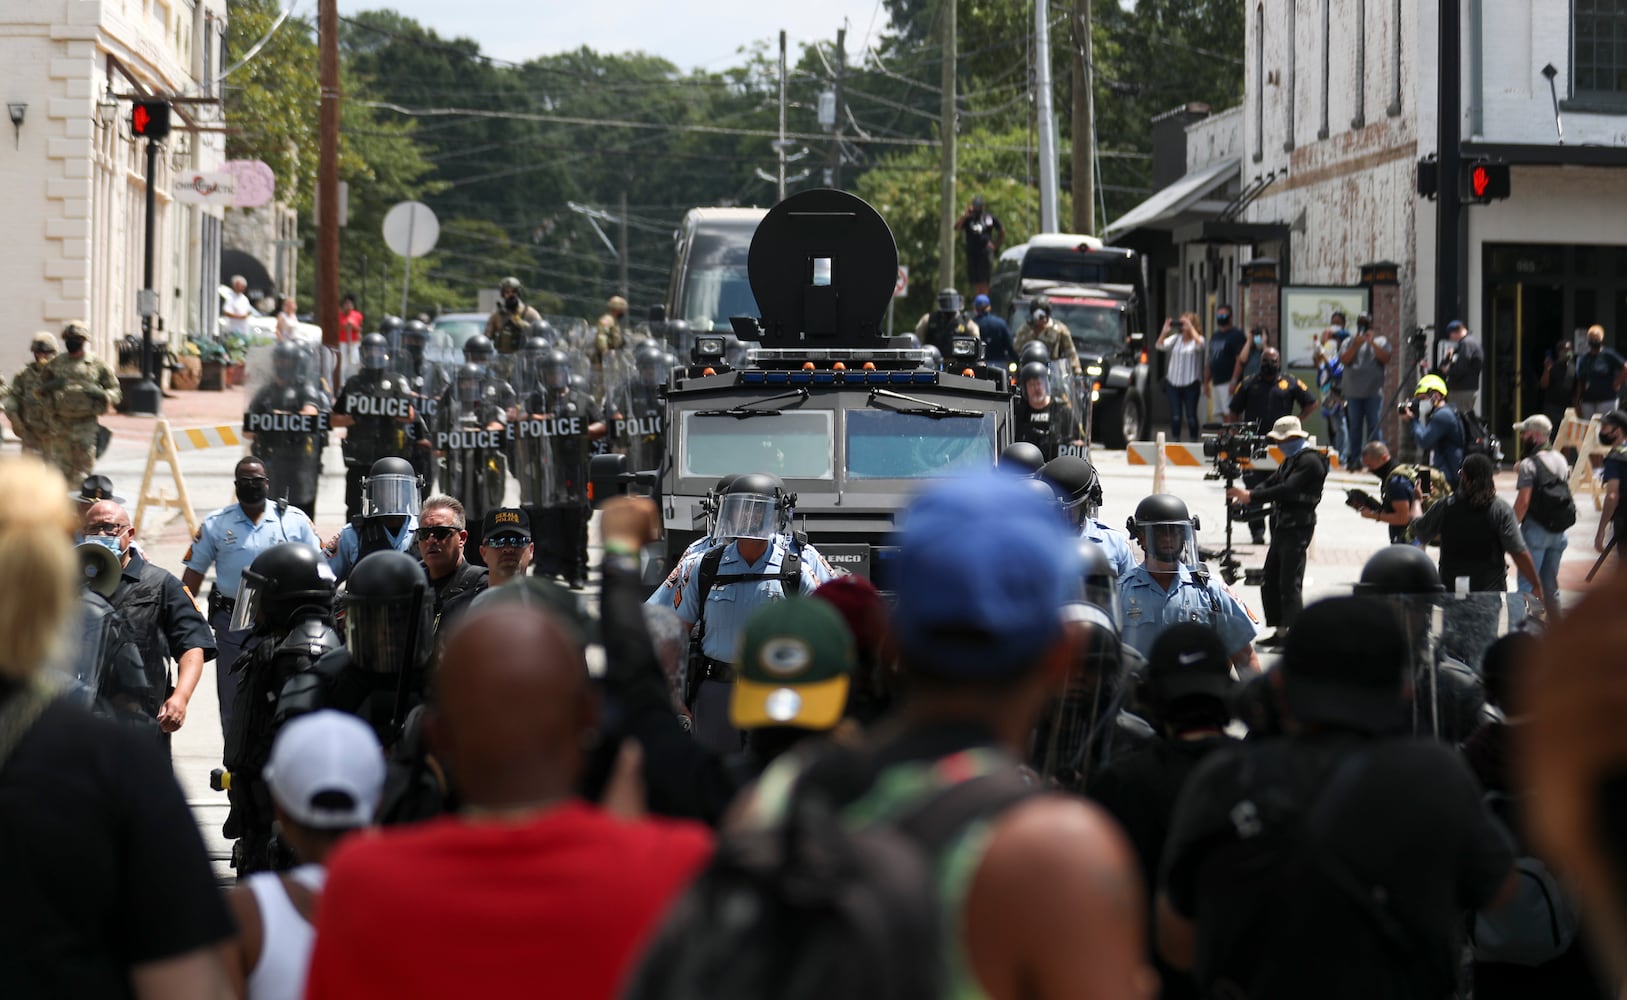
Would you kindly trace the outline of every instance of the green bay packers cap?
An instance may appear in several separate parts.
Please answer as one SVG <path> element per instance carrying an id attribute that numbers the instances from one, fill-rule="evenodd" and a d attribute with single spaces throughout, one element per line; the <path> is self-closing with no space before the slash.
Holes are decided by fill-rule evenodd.
<path id="1" fill-rule="evenodd" d="M 841 615 L 824 601 L 801 598 L 773 602 L 752 615 L 743 628 L 730 709 L 732 724 L 741 730 L 785 726 L 816 731 L 832 729 L 843 715 L 856 656 L 853 638 Z"/>

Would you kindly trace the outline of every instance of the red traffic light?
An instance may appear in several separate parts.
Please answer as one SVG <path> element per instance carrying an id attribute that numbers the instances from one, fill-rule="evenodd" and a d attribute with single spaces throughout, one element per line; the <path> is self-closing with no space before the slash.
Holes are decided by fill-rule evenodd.
<path id="1" fill-rule="evenodd" d="M 1475 166 L 1471 173 L 1471 189 L 1475 198 L 1483 198 L 1490 183 L 1489 171 L 1483 166 Z"/>
<path id="2" fill-rule="evenodd" d="M 132 134 L 137 137 L 158 140 L 167 136 L 170 131 L 170 105 L 163 101 L 136 101 L 133 105 L 131 116 L 131 124 Z"/>
<path id="3" fill-rule="evenodd" d="M 1475 160 L 1470 163 L 1467 177 L 1468 199 L 1471 203 L 1482 203 L 1508 198 L 1511 192 L 1510 169 L 1507 164 L 1488 160 Z"/>

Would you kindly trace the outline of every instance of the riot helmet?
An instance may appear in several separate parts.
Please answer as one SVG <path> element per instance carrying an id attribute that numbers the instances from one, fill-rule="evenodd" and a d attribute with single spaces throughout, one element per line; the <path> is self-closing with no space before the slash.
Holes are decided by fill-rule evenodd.
<path id="1" fill-rule="evenodd" d="M 551 345 L 558 336 L 554 328 L 545 318 L 539 318 L 530 324 L 527 330 L 527 344 L 533 340 L 540 339 Z"/>
<path id="2" fill-rule="evenodd" d="M 570 388 L 571 365 L 569 356 L 564 351 L 556 349 L 549 352 L 541 361 L 543 384 L 549 391 L 554 392 Z"/>
<path id="3" fill-rule="evenodd" d="M 1085 459 L 1074 455 L 1062 455 L 1049 462 L 1039 470 L 1039 475 L 1050 481 L 1057 490 L 1062 508 L 1072 524 L 1082 525 L 1085 520 L 1094 516 L 1102 501 L 1102 493 L 1099 476 L 1092 463 Z"/>
<path id="4" fill-rule="evenodd" d="M 383 371 L 389 364 L 389 343 L 384 335 L 377 333 L 370 333 L 363 337 L 360 345 L 362 366 L 369 371 Z"/>
<path id="5" fill-rule="evenodd" d="M 1181 564 L 1193 569 L 1198 566 L 1196 535 L 1198 520 L 1190 515 L 1187 506 L 1179 497 L 1169 494 L 1154 494 L 1143 499 L 1127 522 L 1126 530 L 1144 550 L 1146 568 L 1156 572 L 1174 572 Z"/>
<path id="6" fill-rule="evenodd" d="M 1421 549 L 1411 545 L 1396 543 L 1381 549 L 1369 558 L 1363 567 L 1359 581 L 1354 588 L 1355 595 L 1362 596 L 1440 593 L 1444 591 L 1435 562 Z"/>
<path id="7" fill-rule="evenodd" d="M 370 553 L 356 564 L 346 582 L 345 640 L 354 664 L 363 671 L 378 674 L 396 674 L 405 669 L 422 669 L 427 663 L 433 646 L 432 621 L 434 598 L 424 568 L 416 559 L 395 549 Z"/>
<path id="8" fill-rule="evenodd" d="M 1037 340 L 1031 340 L 1022 346 L 1019 352 L 1019 364 L 1024 367 L 1036 363 L 1042 366 L 1048 366 L 1051 360 L 1049 348 L 1042 342 Z"/>
<path id="9" fill-rule="evenodd" d="M 706 519 L 706 532 L 708 537 L 716 537 L 717 518 L 719 501 L 741 474 L 737 473 L 731 473 L 721 477 L 713 487 L 709 489 L 702 501 L 702 506 Z"/>
<path id="10" fill-rule="evenodd" d="M 1030 383 L 1038 382 L 1043 386 L 1045 396 L 1049 396 L 1051 390 L 1050 381 L 1050 370 L 1046 364 L 1038 362 L 1027 362 L 1022 365 L 1019 371 L 1018 382 L 1019 387 L 1026 396 Z"/>
<path id="11" fill-rule="evenodd" d="M 963 300 L 960 293 L 955 288 L 947 288 L 940 291 L 937 296 L 937 312 L 944 314 L 959 314 L 963 307 Z"/>
<path id="12" fill-rule="evenodd" d="M 1124 670 L 1124 649 L 1117 624 L 1107 612 L 1091 603 L 1073 602 L 1061 608 L 1062 618 L 1072 626 L 1089 628 L 1089 640 L 1081 645 L 1077 658 L 1070 666 L 1063 688 L 1043 713 L 1036 728 L 1035 765 L 1043 777 L 1075 791 L 1082 790 L 1089 775 L 1105 761 L 1101 760 L 1107 729 L 1116 725 L 1119 706 L 1118 694 Z"/>
<path id="13" fill-rule="evenodd" d="M 402 333 L 404 328 L 403 319 L 394 315 L 385 315 L 381 321 L 377 332 L 384 336 L 388 342 L 395 343 Z"/>
<path id="14" fill-rule="evenodd" d="M 420 511 L 420 479 L 410 463 L 403 458 L 391 456 L 375 460 L 363 482 L 363 517 L 416 516 Z"/>
<path id="15" fill-rule="evenodd" d="M 938 347 L 929 344 L 922 348 L 923 354 L 923 366 L 935 370 L 942 368 L 943 361 L 941 352 Z"/>
<path id="16" fill-rule="evenodd" d="M 298 381 L 305 361 L 305 354 L 298 343 L 291 341 L 281 341 L 276 344 L 272 352 L 273 371 L 276 379 L 282 382 Z"/>
<path id="17" fill-rule="evenodd" d="M 495 355 L 495 348 L 491 340 L 483 334 L 477 334 L 468 338 L 463 344 L 463 353 L 466 362 L 484 365 L 489 363 Z"/>
<path id="18" fill-rule="evenodd" d="M 896 335 L 893 339 L 901 349 L 920 349 L 922 345 L 920 338 L 912 331 Z"/>
<path id="19" fill-rule="evenodd" d="M 1022 476 L 1028 476 L 1038 473 L 1045 462 L 1042 451 L 1035 445 L 1025 441 L 1018 441 L 1006 446 L 1001 452 L 997 464 L 997 468 Z"/>
<path id="20" fill-rule="evenodd" d="M 1117 585 L 1118 579 L 1111 562 L 1101 544 L 1091 539 L 1081 537 L 1077 547 L 1083 563 L 1082 588 L 1082 600 L 1106 611 L 1117 625 L 1123 618 Z"/>
<path id="21" fill-rule="evenodd" d="M 584 396 L 589 393 L 590 387 L 588 377 L 583 373 L 572 371 L 569 375 L 567 381 L 568 388 L 573 392 Z"/>
<path id="22" fill-rule="evenodd" d="M 242 573 L 229 627 L 234 630 L 261 629 L 289 626 L 309 618 L 328 618 L 332 613 L 336 586 L 334 574 L 317 548 L 300 542 L 282 542 L 260 553 Z"/>
<path id="23" fill-rule="evenodd" d="M 429 329 L 427 325 L 418 319 L 408 320 L 403 326 L 401 333 L 401 339 L 404 349 L 416 358 L 421 357 L 427 344 Z"/>
<path id="24" fill-rule="evenodd" d="M 746 473 L 736 477 L 720 497 L 714 537 L 720 540 L 746 538 L 768 540 L 791 530 L 791 510 L 795 503 L 795 495 L 787 492 L 780 477 L 765 473 Z"/>
<path id="25" fill-rule="evenodd" d="M 485 379 L 485 371 L 482 366 L 472 363 L 467 363 L 457 368 L 455 389 L 457 401 L 467 403 L 477 400 L 481 395 L 482 386 Z"/>
<path id="26" fill-rule="evenodd" d="M 658 345 L 651 341 L 643 341 L 634 350 L 634 360 L 639 384 L 645 388 L 654 388 L 666 382 L 665 356 Z"/>

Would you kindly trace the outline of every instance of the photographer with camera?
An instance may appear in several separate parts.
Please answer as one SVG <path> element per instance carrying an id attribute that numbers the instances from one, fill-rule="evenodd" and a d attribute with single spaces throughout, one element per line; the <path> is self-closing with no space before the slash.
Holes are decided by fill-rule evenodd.
<path id="1" fill-rule="evenodd" d="M 1464 457 L 1465 437 L 1456 411 L 1447 401 L 1448 386 L 1439 375 L 1429 374 L 1420 379 L 1416 386 L 1414 398 L 1398 405 L 1399 414 L 1411 429 L 1420 449 L 1428 454 L 1428 465 L 1441 471 L 1454 491 L 1458 485 L 1458 473 Z"/>
<path id="2" fill-rule="evenodd" d="M 495 346 L 498 353 L 506 355 L 513 354 L 522 347 L 531 325 L 542 320 L 541 313 L 522 302 L 523 287 L 516 277 L 505 277 L 499 284 L 500 299 L 497 305 L 488 319 L 484 334 Z"/>
<path id="3" fill-rule="evenodd" d="M 1231 398 L 1224 422 L 1230 424 L 1246 423 L 1252 433 L 1265 434 L 1280 418 L 1297 413 L 1301 422 L 1317 410 L 1317 396 L 1300 379 L 1282 373 L 1280 353 L 1276 347 L 1266 346 L 1261 353 L 1259 371 L 1243 378 Z M 1243 472 L 1242 480 L 1246 489 L 1253 489 L 1263 484 L 1268 476 L 1267 472 L 1248 469 Z M 1265 521 L 1259 517 L 1249 521 L 1251 540 L 1254 545 L 1265 544 Z"/>
<path id="4" fill-rule="evenodd" d="M 1343 372 L 1341 387 L 1346 403 L 1346 449 L 1342 454 L 1346 468 L 1353 469 L 1359 467 L 1362 447 L 1369 441 L 1382 441 L 1381 410 L 1385 369 L 1391 355 L 1387 338 L 1375 334 L 1371 315 L 1364 313 L 1358 316 L 1356 333 L 1345 340 L 1339 359 Z"/>
<path id="5" fill-rule="evenodd" d="M 1276 629 L 1271 635 L 1256 641 L 1257 647 L 1279 647 L 1303 605 L 1302 590 L 1308 550 L 1316 524 L 1316 509 L 1321 499 L 1329 462 L 1320 452 L 1306 447 L 1306 434 L 1298 417 L 1290 415 L 1278 419 L 1267 437 L 1280 448 L 1286 457 L 1258 488 L 1231 488 L 1226 491 L 1229 502 L 1241 505 L 1270 502 L 1275 504 L 1271 544 L 1265 560 L 1261 596 L 1267 625 Z"/>

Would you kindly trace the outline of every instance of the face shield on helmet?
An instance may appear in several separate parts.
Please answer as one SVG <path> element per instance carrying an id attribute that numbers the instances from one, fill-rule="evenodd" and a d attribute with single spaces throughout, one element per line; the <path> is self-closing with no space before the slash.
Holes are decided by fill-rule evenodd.
<path id="1" fill-rule="evenodd" d="M 1164 571 L 1171 571 L 1182 565 L 1195 570 L 1199 564 L 1195 529 L 1189 520 L 1174 521 L 1134 522 L 1132 534 L 1144 551 L 1148 568 Z"/>
<path id="2" fill-rule="evenodd" d="M 406 594 L 386 597 L 353 598 L 346 603 L 345 622 L 346 644 L 357 667 L 364 671 L 377 674 L 395 674 L 406 668 L 418 668 L 423 666 L 433 645 L 432 601 L 423 587 Z"/>
<path id="3" fill-rule="evenodd" d="M 370 334 L 362 340 L 361 350 L 361 359 L 363 367 L 372 371 L 383 371 L 389 364 L 388 345 L 386 338 L 378 334 Z"/>
<path id="4" fill-rule="evenodd" d="M 736 539 L 745 538 L 769 540 L 789 529 L 787 513 L 775 498 L 767 495 L 750 493 L 730 493 L 722 496 L 719 501 L 714 537 L 721 539 Z"/>
<path id="5" fill-rule="evenodd" d="M 258 623 L 260 616 L 260 610 L 265 601 L 271 582 L 245 573 L 240 580 L 238 591 L 228 628 L 234 631 L 252 630 Z"/>
<path id="6" fill-rule="evenodd" d="M 1072 603 L 1062 608 L 1062 618 L 1073 628 L 1086 628 L 1088 633 L 1062 687 L 1044 713 L 1035 731 L 1034 763 L 1041 776 L 1072 790 L 1081 790 L 1091 772 L 1101 764 L 1099 735 L 1104 727 L 1112 726 L 1118 705 L 1116 695 L 1123 668 L 1123 649 L 1117 625 L 1102 608 L 1086 603 Z"/>
<path id="7" fill-rule="evenodd" d="M 559 391 L 570 387 L 571 370 L 568 358 L 563 352 L 556 351 L 544 360 L 542 368 L 543 382 L 546 388 L 552 391 Z"/>
<path id="8" fill-rule="evenodd" d="M 420 491 L 416 475 L 398 474 L 394 473 L 368 476 L 364 482 L 363 517 L 402 516 L 415 516 L 420 513 L 421 505 Z"/>

